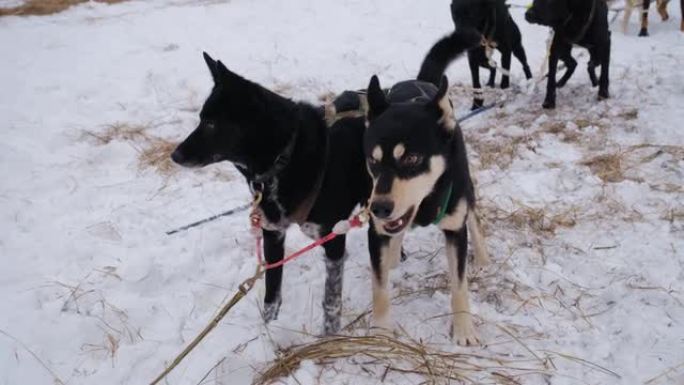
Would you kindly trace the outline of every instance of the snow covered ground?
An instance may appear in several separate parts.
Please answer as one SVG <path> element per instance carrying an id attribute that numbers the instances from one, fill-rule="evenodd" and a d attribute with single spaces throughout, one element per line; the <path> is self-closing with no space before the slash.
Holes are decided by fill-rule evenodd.
<path id="1" fill-rule="evenodd" d="M 0 17 L 0 117 L 0 259 L 0 384 L 137 384 L 150 382 L 215 313 L 225 299 L 255 267 L 245 213 L 172 236 L 164 231 L 244 203 L 250 197 L 245 185 L 229 163 L 186 171 L 163 163 L 161 169 L 147 166 L 140 156 L 182 138 L 196 126 L 198 110 L 212 85 L 200 53 L 204 50 L 223 60 L 232 70 L 293 98 L 314 101 L 326 93 L 365 87 L 371 74 L 379 74 L 384 85 L 414 76 L 429 45 L 452 28 L 447 1 L 363 0 L 161 0 L 127 2 L 115 5 L 89 3 L 49 17 Z M 410 257 L 393 272 L 394 317 L 411 336 L 435 348 L 494 357 L 527 359 L 544 373 L 516 378 L 523 384 L 684 384 L 684 100 L 684 33 L 678 32 L 679 7 L 670 3 L 671 22 L 660 23 L 653 11 L 649 38 L 637 38 L 635 16 L 628 36 L 614 30 L 611 72 L 611 100 L 599 103 L 584 70 L 587 57 L 582 51 L 577 73 L 558 94 L 556 111 L 542 111 L 543 82 L 530 92 L 517 62 L 513 64 L 513 90 L 505 107 L 465 122 L 464 127 L 494 263 L 471 280 L 471 301 L 484 348 L 458 348 L 449 343 L 444 259 L 440 235 L 434 228 L 412 231 L 405 245 Z M 279 348 L 309 341 L 320 331 L 324 267 L 321 249 L 285 268 L 284 299 L 279 320 L 265 327 L 258 312 L 264 287 L 258 286 L 168 378 L 168 384 L 249 384 Z M 306 364 L 282 383 L 361 384 L 422 382 L 414 376 L 391 371 L 384 377 L 385 366 L 346 359 L 323 366 Z M 344 294 L 344 325 L 370 309 L 370 277 L 364 231 L 350 235 Z M 522 8 L 512 8 L 536 77 L 545 54 L 546 29 L 525 23 Z M 467 63 L 463 59 L 448 70 L 458 115 L 469 107 Z M 286 248 L 293 251 L 309 241 L 294 228 Z M 497 383 L 491 373 L 470 373 L 474 382 Z M 368 319 L 363 317 L 347 333 L 363 336 Z"/>

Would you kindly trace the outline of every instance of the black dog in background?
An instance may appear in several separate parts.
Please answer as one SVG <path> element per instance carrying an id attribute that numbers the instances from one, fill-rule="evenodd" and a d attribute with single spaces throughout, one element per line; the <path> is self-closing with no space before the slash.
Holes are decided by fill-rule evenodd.
<path id="1" fill-rule="evenodd" d="M 439 85 L 440 80 L 450 62 L 460 55 L 463 51 L 467 50 L 470 69 L 474 88 L 481 88 L 479 77 L 479 67 L 490 68 L 490 74 L 487 86 L 494 87 L 496 72 L 496 67 L 491 65 L 487 51 L 495 48 L 501 52 L 501 67 L 506 71 L 502 74 L 501 89 L 509 88 L 510 83 L 508 71 L 511 65 L 511 54 L 515 55 L 522 65 L 526 78 L 530 80 L 532 76 L 521 40 L 521 34 L 518 27 L 509 12 L 504 0 L 453 0 L 451 4 L 451 12 L 455 27 L 455 31 L 450 35 L 443 38 L 433 45 L 423 63 L 417 79 Z M 476 92 L 472 108 L 475 109 L 482 106 L 484 101 L 481 95 Z"/>
<path id="2" fill-rule="evenodd" d="M 609 98 L 609 69 L 611 42 L 611 34 L 608 28 L 608 9 L 605 1 L 601 0 L 534 0 L 532 7 L 525 13 L 527 22 L 548 26 L 554 29 L 554 35 L 550 50 L 548 79 L 546 96 L 543 104 L 543 108 L 555 108 L 556 88 L 564 86 L 575 70 L 577 63 L 571 55 L 572 46 L 576 44 L 589 50 L 590 58 L 588 65 L 588 72 L 593 87 L 599 85 L 598 100 Z M 557 64 L 559 59 L 565 63 L 567 69 L 560 80 L 556 81 Z M 600 79 L 597 79 L 595 70 L 597 66 L 601 66 Z"/>

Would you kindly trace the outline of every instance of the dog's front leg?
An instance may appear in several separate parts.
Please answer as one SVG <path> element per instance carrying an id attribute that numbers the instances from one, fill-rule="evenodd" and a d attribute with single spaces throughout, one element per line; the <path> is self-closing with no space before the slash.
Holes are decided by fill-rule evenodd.
<path id="1" fill-rule="evenodd" d="M 368 241 L 369 251 L 373 273 L 372 283 L 373 297 L 372 327 L 377 328 L 379 333 L 386 333 L 391 331 L 392 327 L 390 312 L 390 300 L 389 291 L 387 287 L 389 279 L 389 273 L 391 266 L 395 266 L 400 257 L 403 234 L 392 237 L 378 234 L 374 228 L 374 224 L 371 220 L 368 233 Z"/>
<path id="2" fill-rule="evenodd" d="M 501 89 L 505 89 L 509 88 L 510 82 L 510 74 L 511 60 L 512 52 L 510 48 L 506 47 L 501 50 L 502 60 L 502 64 L 503 72 L 502 70 Z"/>
<path id="3" fill-rule="evenodd" d="M 281 300 L 282 267 L 277 267 L 266 271 L 265 276 L 265 284 L 266 288 L 265 292 L 263 318 L 265 322 L 268 322 L 277 319 L 278 314 L 282 299 Z M 263 230 L 263 248 L 266 262 L 270 264 L 277 262 L 283 259 L 284 253 L 285 234 L 278 231 Z"/>
<path id="4" fill-rule="evenodd" d="M 561 43 L 556 39 L 555 34 L 551 47 L 549 59 L 549 63 L 546 95 L 542 107 L 546 109 L 551 109 L 555 108 L 556 92 L 556 76 L 557 66 L 559 58 L 559 46 Z"/>
<path id="5" fill-rule="evenodd" d="M 327 336 L 339 332 L 342 307 L 342 299 L 343 277 L 345 257 L 345 235 L 340 235 L 324 245 L 326 256 L 326 273 L 325 290 L 323 302 L 324 318 L 324 332 Z"/>
<path id="6" fill-rule="evenodd" d="M 599 84 L 598 99 L 601 100 L 609 98 L 609 76 L 610 56 L 611 44 L 610 35 L 610 31 L 608 31 L 608 37 L 606 42 L 602 46 L 603 49 L 599 51 L 601 55 L 601 63 L 600 61 L 601 69 Z"/>
<path id="7" fill-rule="evenodd" d="M 451 305 L 453 316 L 453 320 L 451 332 L 454 340 L 459 345 L 463 346 L 479 344 L 479 340 L 473 324 L 469 306 L 468 289 L 468 282 L 466 274 L 467 252 L 467 227 L 465 223 L 459 231 L 444 230 L 446 241 L 446 255 L 448 260 L 451 291 Z"/>
<path id="8" fill-rule="evenodd" d="M 479 52 L 480 48 L 477 48 L 468 50 L 468 58 L 469 66 L 471 73 L 472 83 L 474 90 L 474 97 L 472 106 L 470 110 L 474 110 L 483 106 L 484 102 L 480 81 L 479 76 L 479 69 L 480 59 L 482 56 L 482 52 Z"/>

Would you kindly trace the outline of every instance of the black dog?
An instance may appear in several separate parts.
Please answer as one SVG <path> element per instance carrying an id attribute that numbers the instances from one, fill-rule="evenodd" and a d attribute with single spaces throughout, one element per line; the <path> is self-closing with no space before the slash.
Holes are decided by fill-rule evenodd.
<path id="1" fill-rule="evenodd" d="M 543 103 L 543 108 L 555 108 L 556 94 L 556 88 L 564 86 L 575 70 L 577 63 L 571 55 L 572 46 L 576 44 L 588 49 L 590 54 L 588 69 L 589 76 L 593 87 L 599 86 L 598 96 L 599 100 L 608 98 L 610 53 L 611 47 L 611 33 L 608 28 L 608 9 L 605 1 L 601 0 L 534 0 L 532 7 L 526 12 L 525 17 L 528 22 L 544 25 L 553 28 L 554 34 L 549 56 L 549 67 L 546 97 Z M 567 69 L 560 80 L 556 81 L 557 64 L 559 59 L 565 63 Z M 597 81 L 595 69 L 597 65 L 601 67 L 600 79 Z"/>
<path id="2" fill-rule="evenodd" d="M 472 234 L 475 260 L 479 264 L 485 264 L 488 260 L 483 238 L 475 213 L 475 195 L 470 176 L 463 135 L 453 116 L 453 110 L 447 95 L 448 83 L 444 77 L 438 90 L 432 83 L 417 81 L 402 82 L 396 85 L 386 95 L 380 87 L 378 78 L 373 76 L 368 88 L 368 126 L 364 140 L 364 149 L 373 184 L 373 190 L 370 201 L 371 221 L 369 228 L 369 248 L 374 275 L 373 284 L 373 320 L 376 327 L 391 328 L 389 313 L 390 298 L 387 288 L 389 269 L 395 266 L 400 257 L 402 239 L 406 229 L 412 225 L 426 226 L 434 223 L 445 233 L 451 285 L 453 318 L 452 334 L 459 345 L 477 344 L 478 340 L 473 326 L 469 309 L 467 279 L 465 274 L 468 228 Z"/>
<path id="3" fill-rule="evenodd" d="M 440 79 L 449 63 L 463 51 L 468 49 L 468 58 L 472 79 L 473 87 L 477 89 L 481 88 L 479 77 L 479 67 L 490 68 L 490 74 L 487 86 L 494 87 L 496 68 L 490 60 L 490 52 L 494 47 L 501 52 L 503 73 L 501 83 L 501 88 L 508 88 L 510 84 L 509 75 L 512 54 L 521 62 L 527 80 L 532 76 L 521 40 L 521 34 L 518 27 L 509 12 L 504 0 L 453 0 L 451 4 L 451 12 L 455 27 L 455 31 L 449 36 L 442 38 L 433 46 L 424 60 L 417 79 L 438 85 Z M 483 99 L 476 89 L 476 94 L 472 108 L 475 109 L 483 105 Z"/>
<path id="4" fill-rule="evenodd" d="M 293 223 L 299 224 L 307 235 L 316 238 L 329 233 L 338 221 L 348 218 L 356 205 L 365 204 L 370 192 L 370 179 L 367 173 L 363 152 L 364 117 L 341 118 L 328 129 L 322 110 L 305 103 L 297 103 L 276 94 L 231 72 L 219 61 L 214 61 L 205 52 L 204 57 L 214 80 L 214 86 L 200 113 L 200 124 L 177 148 L 171 157 L 174 161 L 182 166 L 199 167 L 226 160 L 233 163 L 244 176 L 253 191 L 264 195 L 259 207 L 262 215 L 265 259 L 270 264 L 283 259 L 286 229 Z M 325 244 L 327 274 L 323 304 L 324 312 L 324 331 L 328 334 L 338 331 L 340 326 L 341 300 L 345 246 L 345 237 L 341 235 Z M 277 318 L 281 300 L 282 267 L 267 270 L 263 317 L 267 322 Z"/>

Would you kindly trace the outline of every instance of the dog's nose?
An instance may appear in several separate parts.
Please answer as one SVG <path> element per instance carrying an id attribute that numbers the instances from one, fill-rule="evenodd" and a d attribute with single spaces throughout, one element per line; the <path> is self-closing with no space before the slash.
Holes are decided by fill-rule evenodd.
<path id="1" fill-rule="evenodd" d="M 182 165 L 185 160 L 185 158 L 181 151 L 177 148 L 172 154 L 171 157 L 174 162 L 180 165 Z"/>
<path id="2" fill-rule="evenodd" d="M 380 201 L 375 201 L 371 203 L 371 208 L 370 206 L 371 211 L 376 218 L 384 219 L 389 217 L 393 211 L 394 207 L 394 202 L 387 200 L 378 200 Z"/>
<path id="3" fill-rule="evenodd" d="M 535 22 L 536 17 L 532 9 L 532 7 L 525 12 L 525 18 L 527 22 L 531 23 Z"/>

